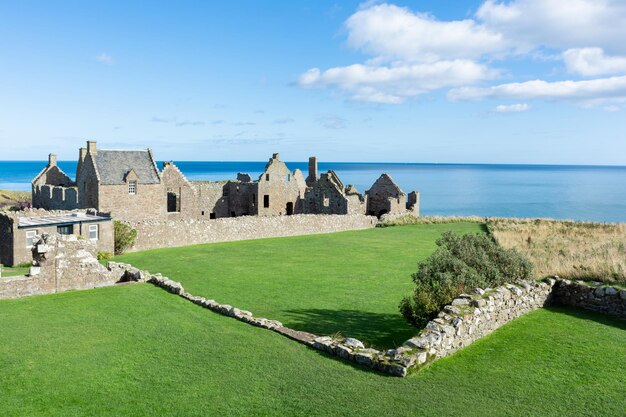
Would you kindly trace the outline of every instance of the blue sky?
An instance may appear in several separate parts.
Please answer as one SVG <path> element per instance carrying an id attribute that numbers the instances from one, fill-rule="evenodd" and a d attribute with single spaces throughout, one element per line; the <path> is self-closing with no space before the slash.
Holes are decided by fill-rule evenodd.
<path id="1" fill-rule="evenodd" d="M 152 148 L 161 160 L 263 160 L 278 151 L 284 160 L 303 160 L 313 154 L 326 161 L 359 161 L 592 164 L 626 165 L 626 3 L 619 0 L 564 0 L 344 2 L 313 1 L 143 2 L 30 2 L 0 2 L 0 159 L 45 159 L 48 152 L 56 152 L 60 159 L 74 159 L 86 139 L 96 139 L 102 148 Z"/>

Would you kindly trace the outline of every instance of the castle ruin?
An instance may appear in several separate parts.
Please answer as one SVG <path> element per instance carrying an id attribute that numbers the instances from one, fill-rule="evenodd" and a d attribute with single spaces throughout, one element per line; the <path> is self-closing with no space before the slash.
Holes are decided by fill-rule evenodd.
<path id="1" fill-rule="evenodd" d="M 130 222 L 146 220 L 188 219 L 207 220 L 228 217 L 251 216 L 280 216 L 298 214 L 367 214 L 379 217 L 384 214 L 419 214 L 419 194 L 413 191 L 407 196 L 393 181 L 389 175 L 383 174 L 364 195 L 351 185 L 345 186 L 334 171 L 318 174 L 317 157 L 310 157 L 308 177 L 298 169 L 291 171 L 276 153 L 270 158 L 259 178 L 253 181 L 248 174 L 239 173 L 236 179 L 221 181 L 189 181 L 173 162 L 165 162 L 159 171 L 151 150 L 114 150 L 98 149 L 95 141 L 88 141 L 86 148 L 80 148 L 75 182 L 59 168 L 54 154 L 50 154 L 48 164 L 32 182 L 33 207 L 54 210 L 94 209 L 111 215 L 115 219 Z"/>

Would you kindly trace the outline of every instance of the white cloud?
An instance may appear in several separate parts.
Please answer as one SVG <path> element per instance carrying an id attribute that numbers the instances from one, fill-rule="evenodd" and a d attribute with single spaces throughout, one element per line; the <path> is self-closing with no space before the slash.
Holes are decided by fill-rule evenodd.
<path id="1" fill-rule="evenodd" d="M 602 48 L 576 48 L 569 49 L 563 53 L 563 58 L 569 72 L 586 76 L 592 76 L 619 73 L 626 73 L 626 57 L 614 56 L 607 56 Z"/>
<path id="2" fill-rule="evenodd" d="M 610 106 L 605 106 L 603 109 L 608 112 L 617 112 L 622 110 L 622 108 L 618 106 L 614 105 L 608 105 Z"/>
<path id="3" fill-rule="evenodd" d="M 500 113 L 512 113 L 528 111 L 531 107 L 527 104 L 524 103 L 522 104 L 500 105 L 496 106 L 493 110 L 493 112 Z"/>
<path id="4" fill-rule="evenodd" d="M 289 117 L 285 117 L 283 118 L 279 118 L 274 120 L 273 123 L 276 124 L 287 124 L 295 122 L 295 121 L 293 118 Z"/>
<path id="5" fill-rule="evenodd" d="M 103 52 L 98 55 L 95 58 L 97 61 L 106 65 L 112 65 L 114 62 L 113 57 L 110 55 L 104 52 Z"/>
<path id="6" fill-rule="evenodd" d="M 454 101 L 464 100 L 497 99 L 530 100 L 537 99 L 551 101 L 564 101 L 580 103 L 584 105 L 591 106 L 613 102 L 621 102 L 626 101 L 626 76 L 614 77 L 580 81 L 565 81 L 549 82 L 541 80 L 536 80 L 519 83 L 509 83 L 485 88 L 465 87 L 454 89 L 448 93 L 448 97 Z"/>
<path id="7" fill-rule="evenodd" d="M 591 46 L 601 47 L 613 53 L 626 53 L 626 3 L 622 0 L 516 0 L 508 1 L 486 0 L 475 15 L 490 30 L 500 34 L 510 43 L 529 48 L 544 46 L 552 48 L 573 48 Z"/>
<path id="8" fill-rule="evenodd" d="M 326 128 L 335 130 L 340 129 L 345 129 L 347 126 L 347 120 L 336 115 L 330 114 L 324 114 L 326 115 L 321 115 L 317 117 L 315 121 L 321 125 Z"/>
<path id="9" fill-rule="evenodd" d="M 484 66 L 468 60 L 457 60 L 453 61 L 442 61 L 425 64 L 397 64 L 397 66 L 377 66 L 357 64 L 344 67 L 335 67 L 322 72 L 318 68 L 311 69 L 302 75 L 299 80 L 299 85 L 307 87 L 335 87 L 349 94 L 351 98 L 360 101 L 394 104 L 400 103 L 408 98 L 446 87 L 471 84 L 483 80 L 494 78 L 498 74 Z"/>
<path id="10" fill-rule="evenodd" d="M 459 21 L 439 21 L 427 14 L 413 13 L 410 9 L 388 4 L 380 4 L 359 10 L 345 21 L 348 32 L 348 43 L 353 47 L 364 51 L 375 56 L 380 60 L 398 60 L 416 62 L 432 62 L 444 59 L 475 59 L 487 54 L 504 51 L 506 47 L 501 35 L 470 19 Z"/>

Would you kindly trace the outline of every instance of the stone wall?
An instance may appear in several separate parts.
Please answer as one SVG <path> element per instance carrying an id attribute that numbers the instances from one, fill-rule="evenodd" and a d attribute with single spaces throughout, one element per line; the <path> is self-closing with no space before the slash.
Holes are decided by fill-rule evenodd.
<path id="1" fill-rule="evenodd" d="M 573 307 L 589 310 L 616 316 L 626 317 L 626 290 L 617 288 L 599 283 L 588 283 L 581 281 L 558 280 L 553 292 L 555 304 L 563 305 Z"/>
<path id="2" fill-rule="evenodd" d="M 78 191 L 77 187 L 68 187 L 48 185 L 33 185 L 32 190 L 32 205 L 36 208 L 45 208 L 51 210 L 72 210 L 78 208 Z"/>
<path id="3" fill-rule="evenodd" d="M 114 219 L 126 221 L 139 221 L 145 219 L 164 219 L 166 216 L 166 193 L 163 184 L 147 184 L 137 183 L 136 194 L 130 196 L 127 184 L 117 185 L 100 185 L 98 193 L 98 203 L 97 210 L 104 212 L 109 212 Z"/>
<path id="4" fill-rule="evenodd" d="M 96 257 L 96 246 L 94 242 L 79 239 L 75 236 L 51 235 L 39 238 L 33 249 L 33 264 L 30 276 L 4 278 L 0 279 L 0 299 L 8 299 L 36 295 L 62 292 L 70 290 L 81 290 L 113 285 L 118 282 L 133 281 L 140 281 L 144 280 L 144 275 L 134 268 L 122 264 L 110 263 L 108 267 L 101 266 Z"/>
<path id="5" fill-rule="evenodd" d="M 131 251 L 138 251 L 157 248 L 184 246 L 197 244 L 230 241 L 324 233 L 372 228 L 376 226 L 377 221 L 376 217 L 361 215 L 294 215 L 292 216 L 248 216 L 207 220 L 183 219 L 179 220 L 130 222 L 129 224 L 137 230 L 137 241 Z"/>

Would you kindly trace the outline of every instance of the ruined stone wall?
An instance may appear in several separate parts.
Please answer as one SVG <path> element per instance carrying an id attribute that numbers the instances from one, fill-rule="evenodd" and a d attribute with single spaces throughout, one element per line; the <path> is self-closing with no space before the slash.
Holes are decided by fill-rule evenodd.
<path id="1" fill-rule="evenodd" d="M 56 160 L 54 160 L 49 162 L 45 169 L 39 174 L 34 183 L 34 185 L 40 185 L 67 186 L 73 186 L 74 184 L 72 180 L 56 165 Z"/>
<path id="2" fill-rule="evenodd" d="M 33 185 L 32 190 L 32 204 L 34 208 L 40 208 L 50 210 L 71 210 L 79 208 L 78 191 L 77 187 L 67 187 L 48 185 Z"/>
<path id="3" fill-rule="evenodd" d="M 196 218 L 200 213 L 198 207 L 198 200 L 195 190 L 187 179 L 177 167 L 171 163 L 165 163 L 161 174 L 162 182 L 165 192 L 163 199 L 168 216 L 174 216 L 191 217 Z M 173 193 L 178 201 L 174 202 L 177 211 L 170 211 L 173 207 L 167 207 L 171 203 L 168 199 L 168 193 Z"/>
<path id="4" fill-rule="evenodd" d="M 49 235 L 41 238 L 37 241 L 33 250 L 33 260 L 36 265 L 31 270 L 32 276 L 4 278 L 0 279 L 0 299 L 17 298 L 34 295 L 54 293 L 73 290 L 89 289 L 112 285 L 125 279 L 128 270 L 116 264 L 112 267 L 103 267 L 96 258 L 96 244 L 88 240 L 82 240 L 74 236 Z"/>
<path id="5" fill-rule="evenodd" d="M 581 281 L 558 280 L 555 286 L 553 295 L 555 304 L 563 305 L 573 307 L 599 312 L 615 316 L 626 317 L 626 290 L 617 288 L 599 283 L 588 283 Z"/>
<path id="6" fill-rule="evenodd" d="M 0 264 L 10 266 L 14 265 L 14 259 L 13 244 L 15 225 L 17 221 L 17 217 L 14 212 L 10 212 L 0 212 Z"/>
<path id="7" fill-rule="evenodd" d="M 136 251 L 158 248 L 184 246 L 196 244 L 264 238 L 313 234 L 372 228 L 376 226 L 378 220 L 372 216 L 358 215 L 295 215 L 293 216 L 249 216 L 211 220 L 145 221 L 130 223 L 137 231 L 137 242 L 131 250 Z"/>
<path id="8" fill-rule="evenodd" d="M 348 214 L 348 206 L 349 202 L 341 189 L 329 179 L 328 174 L 324 174 L 305 192 L 305 212 L 312 214 Z"/>
<path id="9" fill-rule="evenodd" d="M 256 205 L 257 199 L 258 187 L 257 183 L 234 181 L 230 181 L 225 186 L 225 193 L 228 203 L 228 213 L 230 217 L 253 215 L 257 213 L 258 209 Z"/>
<path id="10" fill-rule="evenodd" d="M 128 184 L 116 185 L 101 185 L 99 189 L 98 199 L 99 203 L 97 210 L 110 213 L 115 220 L 131 221 L 139 221 L 145 219 L 164 219 L 166 215 L 166 195 L 165 190 L 162 184 L 144 184 L 138 183 L 135 196 L 128 194 Z"/>
<path id="11" fill-rule="evenodd" d="M 212 182 L 194 181 L 192 184 L 196 190 L 196 194 L 198 209 L 200 212 L 199 219 L 210 219 L 213 212 L 216 218 L 230 217 L 228 197 L 224 197 L 224 188 L 228 182 L 226 181 Z"/>
<path id="12" fill-rule="evenodd" d="M 99 178 L 94 163 L 92 154 L 87 154 L 77 168 L 76 183 L 78 190 L 78 208 L 94 208 L 99 209 L 98 189 L 99 183 Z"/>
<path id="13" fill-rule="evenodd" d="M 278 159 L 278 155 L 274 155 L 268 164 L 265 171 L 259 179 L 258 186 L 258 216 L 278 216 L 282 215 L 302 213 L 304 208 L 304 199 L 306 188 L 306 184 L 302 174 L 298 169 L 291 173 L 284 163 Z M 268 207 L 266 207 L 265 201 L 269 202 Z M 267 195 L 270 200 L 265 200 Z"/>

